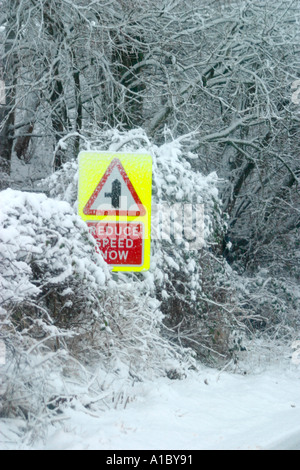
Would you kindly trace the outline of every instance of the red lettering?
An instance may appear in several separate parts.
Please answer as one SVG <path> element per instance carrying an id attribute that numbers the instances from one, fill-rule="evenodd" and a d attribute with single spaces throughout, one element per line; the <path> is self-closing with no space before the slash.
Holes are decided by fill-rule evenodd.
<path id="1" fill-rule="evenodd" d="M 120 222 L 88 221 L 87 224 L 91 233 L 94 237 L 97 243 L 97 251 L 101 252 L 104 259 L 108 264 L 116 265 L 140 266 L 143 262 L 143 224 L 136 222 Z"/>

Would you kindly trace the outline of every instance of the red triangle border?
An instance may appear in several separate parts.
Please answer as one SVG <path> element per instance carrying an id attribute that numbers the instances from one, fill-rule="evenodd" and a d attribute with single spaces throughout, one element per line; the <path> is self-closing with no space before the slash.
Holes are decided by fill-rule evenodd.
<path id="1" fill-rule="evenodd" d="M 111 162 L 97 186 L 96 188 L 83 210 L 84 215 L 105 216 L 120 216 L 135 217 L 144 216 L 146 212 L 145 208 L 141 202 L 139 197 L 136 192 L 121 162 L 118 158 L 114 158 Z M 92 210 L 91 208 L 92 206 L 113 170 L 117 166 L 120 173 L 123 179 L 135 202 L 139 208 L 139 211 L 110 210 Z"/>

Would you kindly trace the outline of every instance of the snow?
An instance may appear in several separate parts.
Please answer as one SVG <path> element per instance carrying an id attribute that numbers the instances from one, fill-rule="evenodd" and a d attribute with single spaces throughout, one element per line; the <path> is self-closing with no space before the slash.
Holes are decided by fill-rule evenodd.
<path id="1" fill-rule="evenodd" d="M 44 339 L 25 348 L 24 369 L 18 368 L 12 380 L 18 379 L 17 385 L 29 383 L 27 373 L 34 381 L 34 388 L 30 390 L 30 406 L 34 409 L 28 420 L 0 418 L 0 449 L 73 450 L 77 449 L 118 450 L 281 449 L 300 449 L 300 395 L 299 338 L 289 345 L 289 350 L 266 365 L 274 350 L 261 354 L 257 344 L 253 345 L 256 362 L 232 363 L 221 371 L 200 366 L 180 381 L 161 376 L 178 369 L 167 361 L 174 359 L 174 353 L 158 334 L 161 317 L 158 300 L 149 296 L 155 282 L 162 283 L 162 297 L 169 298 L 162 280 L 171 268 L 191 274 L 189 284 L 191 297 L 202 273 L 193 257 L 182 258 L 180 251 L 172 247 L 172 256 L 158 245 L 151 270 L 138 281 L 121 274 L 113 279 L 106 270 L 103 260 L 96 261 L 93 246 L 85 247 L 85 239 L 88 235 L 86 225 L 73 212 L 77 167 L 72 164 L 71 181 L 65 187 L 70 198 L 69 203 L 40 195 L 8 190 L 2 192 L 0 199 L 0 253 L 5 258 L 0 273 L 5 281 L 0 296 L 35 299 L 39 289 L 32 281 L 30 260 L 33 253 L 44 270 L 47 283 L 61 286 L 64 307 L 72 307 L 73 291 L 80 295 L 87 279 L 93 293 L 104 286 L 107 279 L 107 299 L 117 299 L 120 305 L 113 313 L 91 305 L 91 311 L 105 329 L 98 344 L 106 342 L 111 351 L 106 368 L 100 373 L 94 371 L 88 356 L 84 357 L 85 366 L 76 360 L 72 361 L 65 350 L 42 357 L 38 350 Z M 180 154 L 180 144 L 164 144 L 153 161 L 160 169 L 156 173 L 156 201 L 160 202 L 168 189 L 174 190 L 174 179 L 169 169 L 173 167 L 178 175 L 175 192 L 182 189 L 186 201 L 193 201 L 192 190 L 197 187 L 197 194 L 206 205 L 206 237 L 213 229 L 214 208 L 217 195 L 217 175 L 213 173 L 205 177 L 199 173 L 192 174 Z M 65 335 L 50 322 L 40 324 L 48 339 Z M 59 414 L 46 407 L 58 397 L 63 401 Z M 257 280 L 264 288 L 269 281 L 268 272 L 260 271 Z M 53 187 L 63 187 L 63 174 L 53 182 Z M 72 273 L 80 275 L 78 283 L 61 281 L 72 279 Z M 133 291 L 144 303 L 134 303 Z M 119 285 L 122 289 L 114 295 L 113 288 Z M 6 369 L 0 358 L 0 373 Z M 249 289 L 244 281 L 240 288 Z M 41 320 L 37 318 L 34 325 L 39 326 Z M 51 315 L 42 305 L 49 320 Z M 100 360 L 98 367 L 104 367 Z"/>
<path id="2" fill-rule="evenodd" d="M 232 450 L 300 450 L 300 369 L 290 362 L 285 361 L 279 364 L 271 365 L 262 371 L 245 375 L 223 372 L 202 367 L 200 371 L 191 373 L 188 377 L 182 380 L 171 380 L 163 377 L 151 382 L 138 383 L 128 391 L 128 397 L 123 397 L 117 408 L 104 411 L 88 411 L 80 407 L 67 408 L 57 424 L 51 426 L 45 439 L 31 446 L 17 442 L 9 421 L 2 421 L 0 431 L 0 449 L 75 450 Z"/>

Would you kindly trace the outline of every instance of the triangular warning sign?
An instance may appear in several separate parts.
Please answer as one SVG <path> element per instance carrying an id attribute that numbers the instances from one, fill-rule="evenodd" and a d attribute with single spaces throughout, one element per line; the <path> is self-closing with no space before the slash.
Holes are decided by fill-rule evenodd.
<path id="1" fill-rule="evenodd" d="M 84 215 L 92 215 L 107 216 L 111 215 L 116 216 L 135 216 L 133 217 L 144 216 L 146 213 L 145 208 L 141 202 L 121 162 L 118 158 L 113 159 L 89 200 L 83 210 Z"/>

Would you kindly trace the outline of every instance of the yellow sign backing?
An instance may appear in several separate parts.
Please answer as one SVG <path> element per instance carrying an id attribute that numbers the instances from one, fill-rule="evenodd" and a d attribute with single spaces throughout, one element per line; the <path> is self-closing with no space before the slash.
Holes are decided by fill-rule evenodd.
<path id="1" fill-rule="evenodd" d="M 151 242 L 150 238 L 151 216 L 152 182 L 152 157 L 148 154 L 109 152 L 86 151 L 79 154 L 79 180 L 78 213 L 87 224 L 95 238 L 99 250 L 108 264 L 112 266 L 112 271 L 147 271 L 150 267 L 150 248 Z"/>

